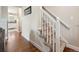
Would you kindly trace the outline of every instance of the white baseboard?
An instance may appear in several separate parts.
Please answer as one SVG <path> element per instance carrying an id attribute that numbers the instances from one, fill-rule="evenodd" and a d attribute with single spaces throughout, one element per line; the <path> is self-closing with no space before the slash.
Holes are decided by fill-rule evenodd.
<path id="1" fill-rule="evenodd" d="M 22 34 L 22 38 L 23 37 L 28 41 L 30 41 L 29 37 L 25 36 Z"/>
<path id="2" fill-rule="evenodd" d="M 79 47 L 75 46 L 72 45 L 68 43 L 67 45 L 66 43 L 66 47 L 70 48 L 76 51 L 79 51 Z"/>

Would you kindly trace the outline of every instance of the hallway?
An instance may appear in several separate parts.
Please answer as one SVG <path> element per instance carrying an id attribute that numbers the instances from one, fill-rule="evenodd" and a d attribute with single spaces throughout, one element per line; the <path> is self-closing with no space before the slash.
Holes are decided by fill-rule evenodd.
<path id="1" fill-rule="evenodd" d="M 24 13 L 25 9 L 27 12 L 27 10 L 29 6 L 11 6 L 9 7 L 5 7 L 8 8 L 6 12 L 7 15 L 5 15 L 5 13 L 3 14 L 8 17 L 7 23 L 6 21 L 4 21 L 8 24 L 7 25 L 5 29 L 6 32 L 4 33 L 8 34 L 6 36 L 8 40 L 6 41 L 5 39 L 6 44 L 5 42 L 5 51 L 8 52 L 39 52 L 39 50 L 43 51 L 43 52 L 47 51 L 45 52 L 49 52 L 51 48 L 52 52 L 60 52 L 60 51 L 64 52 L 62 51 L 67 52 L 75 52 L 75 50 L 73 47 L 71 50 L 71 47 L 66 47 L 66 43 L 67 45 L 68 43 L 74 46 L 77 46 L 77 48 L 79 44 L 78 40 L 79 36 L 78 37 L 79 32 L 78 29 L 79 31 L 79 26 L 78 22 L 79 22 L 77 19 L 75 22 L 72 20 L 77 18 L 79 16 L 75 14 L 78 12 L 76 12 L 78 7 L 74 8 L 76 7 L 69 7 L 75 10 L 70 11 L 72 10 L 70 9 L 67 10 L 72 12 L 69 15 L 69 12 L 66 11 L 65 8 L 70 8 L 68 7 L 58 7 L 54 8 L 52 5 L 51 7 L 45 6 L 47 7 L 43 6 L 35 7 L 37 6 L 31 6 L 30 9 L 32 8 L 32 10 L 30 12 L 32 11 L 33 12 L 27 15 L 25 15 L 25 13 L 27 14 L 25 11 Z M 69 16 L 65 14 L 63 17 L 63 14 L 60 14 L 62 13 L 65 13 L 65 10 L 67 14 L 68 12 Z M 53 9 L 57 9 L 55 10 L 59 13 L 56 13 L 55 13 Z M 32 30 L 34 31 L 30 36 L 30 34 Z M 70 19 L 70 22 L 69 20 L 65 21 L 65 19 Z M 61 10 L 62 8 L 63 12 L 58 10 Z M 52 13 L 54 13 L 58 16 L 56 16 Z M 3 9 L 5 10 L 4 7 Z M 63 48 L 60 47 L 62 46 Z M 76 15 L 77 17 L 75 17 Z M 2 23 L 4 23 L 3 21 Z M 31 40 L 31 44 L 30 42 Z M 60 13 L 59 12 L 62 12 Z"/>
<path id="2" fill-rule="evenodd" d="M 7 48 L 7 52 L 38 52 L 40 51 L 36 48 L 29 42 L 21 36 L 21 34 L 15 31 L 16 32 L 13 32 L 9 33 L 8 41 L 7 42 L 7 46 L 6 44 Z"/>

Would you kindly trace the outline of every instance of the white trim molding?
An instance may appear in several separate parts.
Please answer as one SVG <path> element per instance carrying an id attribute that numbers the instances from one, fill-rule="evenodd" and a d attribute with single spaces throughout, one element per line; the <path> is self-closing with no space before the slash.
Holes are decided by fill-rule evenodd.
<path id="1" fill-rule="evenodd" d="M 76 51 L 79 51 L 79 47 L 72 45 L 68 43 L 67 45 L 66 43 L 66 47 L 70 48 Z"/>
<path id="2" fill-rule="evenodd" d="M 31 43 L 37 48 L 41 51 L 43 52 L 40 46 L 36 43 L 34 41 L 30 40 Z"/>

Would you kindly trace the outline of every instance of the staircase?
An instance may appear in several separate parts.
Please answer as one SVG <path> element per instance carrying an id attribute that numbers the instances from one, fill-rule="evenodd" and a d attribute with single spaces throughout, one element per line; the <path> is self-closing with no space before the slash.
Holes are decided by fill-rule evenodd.
<path id="1" fill-rule="evenodd" d="M 42 8 L 41 6 L 41 28 L 40 26 L 41 35 L 42 35 L 44 39 L 44 43 L 43 44 L 51 49 L 50 50 L 50 51 L 55 52 L 60 52 L 64 50 L 64 48 L 68 42 L 66 40 L 63 36 L 62 34 L 61 36 L 61 27 L 62 25 L 65 29 L 69 30 L 70 29 L 68 25 L 64 23 L 61 19 L 51 13 L 43 6 Z"/>

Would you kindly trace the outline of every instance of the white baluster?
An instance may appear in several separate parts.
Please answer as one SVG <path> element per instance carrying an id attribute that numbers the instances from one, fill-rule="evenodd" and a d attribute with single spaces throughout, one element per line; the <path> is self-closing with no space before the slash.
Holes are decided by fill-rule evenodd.
<path id="1" fill-rule="evenodd" d="M 48 37 L 49 39 L 48 34 L 49 36 L 48 31 L 48 17 L 47 20 L 47 44 L 48 42 Z"/>
<path id="2" fill-rule="evenodd" d="M 60 52 L 60 22 L 61 21 L 57 20 L 56 27 L 56 52 Z"/>
<path id="3" fill-rule="evenodd" d="M 51 44 L 51 22 L 49 23 L 50 29 L 50 46 Z"/>
<path id="4" fill-rule="evenodd" d="M 54 36 L 55 36 L 54 33 L 54 25 L 55 23 L 53 21 L 53 28 L 52 26 L 53 36 L 53 40 L 52 38 L 53 42 L 53 53 L 55 51 L 54 48 L 55 39 Z"/>

